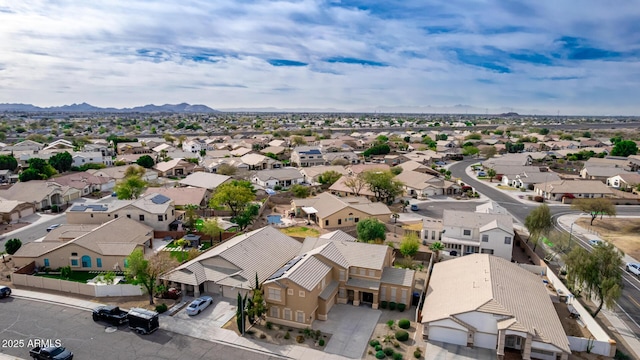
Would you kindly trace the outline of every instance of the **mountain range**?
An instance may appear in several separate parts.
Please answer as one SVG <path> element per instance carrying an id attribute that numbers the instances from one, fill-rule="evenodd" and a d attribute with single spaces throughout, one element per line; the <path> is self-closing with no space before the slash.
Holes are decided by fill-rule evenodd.
<path id="1" fill-rule="evenodd" d="M 85 103 L 59 106 L 49 107 L 39 107 L 31 104 L 5 103 L 0 103 L 0 112 L 66 112 L 89 113 L 149 113 L 153 112 L 176 113 L 216 113 L 221 112 L 204 105 L 191 105 L 186 103 L 157 105 L 152 104 L 130 108 L 104 108 L 98 107 Z"/>

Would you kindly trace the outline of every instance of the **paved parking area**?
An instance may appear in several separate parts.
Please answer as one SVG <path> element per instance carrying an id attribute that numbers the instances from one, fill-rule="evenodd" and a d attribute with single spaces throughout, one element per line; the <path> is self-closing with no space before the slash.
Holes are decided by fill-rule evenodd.
<path id="1" fill-rule="evenodd" d="M 233 301 L 219 296 L 213 296 L 213 304 L 208 307 L 200 314 L 193 316 L 186 315 L 186 306 L 176 314 L 173 317 L 177 326 L 184 326 L 206 330 L 207 328 L 216 327 L 220 328 L 235 316 L 237 306 L 231 302 Z M 192 299 L 188 299 L 187 304 L 191 302 Z"/>
<path id="2" fill-rule="evenodd" d="M 332 334 L 330 339 L 325 348 L 325 352 L 359 360 L 363 355 L 369 340 L 381 315 L 381 311 L 372 309 L 367 307 L 358 307 L 351 305 L 336 304 L 331 308 L 327 321 L 315 320 L 313 323 L 313 329 Z"/>

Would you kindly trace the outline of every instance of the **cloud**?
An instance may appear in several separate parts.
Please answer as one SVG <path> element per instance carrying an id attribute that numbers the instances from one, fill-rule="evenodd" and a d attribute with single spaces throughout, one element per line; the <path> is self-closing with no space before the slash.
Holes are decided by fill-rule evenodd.
<path id="1" fill-rule="evenodd" d="M 300 0 L 296 1 L 222 0 L 207 2 L 188 0 L 108 2 L 25 0 L 0 6 L 0 61 L 3 75 L 0 79 L 0 98 L 9 102 L 29 102 L 43 106 L 85 101 L 100 106 L 128 107 L 149 103 L 173 103 L 185 101 L 223 108 L 250 107 L 372 109 L 380 105 L 396 108 L 450 108 L 457 103 L 482 108 L 519 108 L 568 113 L 639 113 L 640 107 L 634 97 L 640 85 L 640 8 L 631 2 L 612 5 L 595 0 L 586 0 L 578 7 L 570 0 L 549 2 L 492 0 L 480 2 L 461 0 L 434 2 L 419 0 Z"/>

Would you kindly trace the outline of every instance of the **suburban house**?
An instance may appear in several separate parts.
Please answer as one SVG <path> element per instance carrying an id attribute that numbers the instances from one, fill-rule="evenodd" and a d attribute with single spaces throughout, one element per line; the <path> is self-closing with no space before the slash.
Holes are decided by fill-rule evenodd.
<path id="1" fill-rule="evenodd" d="M 24 140 L 12 145 L 10 145 L 3 148 L 3 151 L 15 152 L 26 151 L 38 151 L 44 148 L 45 145 L 41 143 L 30 140 Z"/>
<path id="2" fill-rule="evenodd" d="M 54 182 L 60 185 L 70 187 L 79 190 L 82 196 L 88 195 L 95 191 L 100 192 L 111 191 L 115 186 L 115 180 L 110 178 L 102 177 L 93 175 L 87 172 L 74 172 L 69 174 L 49 179 L 49 181 Z"/>
<path id="3" fill-rule="evenodd" d="M 368 171 L 386 171 L 390 170 L 390 166 L 386 164 L 358 164 L 354 165 L 347 166 L 348 175 L 355 176 Z"/>
<path id="4" fill-rule="evenodd" d="M 16 200 L 11 200 L 0 198 L 0 221 L 4 224 L 8 224 L 17 221 L 23 217 L 31 215 L 36 212 L 34 203 L 32 203 Z"/>
<path id="5" fill-rule="evenodd" d="M 341 175 L 346 175 L 348 172 L 344 166 L 336 165 L 330 165 L 326 166 L 317 166 L 301 168 L 300 171 L 304 178 L 305 182 L 313 184 L 313 183 L 317 183 L 319 177 L 324 173 L 330 171 L 334 171 Z"/>
<path id="6" fill-rule="evenodd" d="M 299 254 L 270 276 L 262 285 L 268 309 L 267 320 L 279 324 L 298 327 L 310 326 L 315 319 L 326 320 L 329 312 L 334 304 L 352 304 L 357 307 L 362 303 L 370 304 L 373 309 L 377 309 L 381 301 L 400 303 L 410 307 L 415 271 L 407 269 L 393 268 L 393 251 L 389 246 L 364 243 L 316 238 L 306 238 Z"/>
<path id="7" fill-rule="evenodd" d="M 33 180 L 26 182 L 18 182 L 5 190 L 0 190 L 0 197 L 9 200 L 17 200 L 33 204 L 37 210 L 46 210 L 50 209 L 52 205 L 62 205 L 80 197 L 82 192 L 69 186 L 64 186 L 51 181 L 43 180 Z"/>
<path id="8" fill-rule="evenodd" d="M 155 230 L 164 231 L 169 230 L 169 224 L 175 220 L 175 206 L 173 201 L 166 196 L 154 192 L 144 196 L 136 200 L 115 200 L 109 203 L 99 204 L 75 204 L 66 211 L 67 224 L 102 224 L 116 218 L 123 217 L 129 218 L 145 224 Z"/>
<path id="9" fill-rule="evenodd" d="M 444 210 L 442 222 L 424 220 L 421 237 L 425 243 L 429 244 L 440 241 L 451 256 L 459 256 L 477 253 L 492 254 L 510 261 L 512 257 L 512 252 L 514 233 L 512 216 L 500 213 L 455 211 L 451 210 Z"/>
<path id="10" fill-rule="evenodd" d="M 121 180 L 125 178 L 125 174 L 128 168 L 132 166 L 139 168 L 143 168 L 138 165 L 122 165 L 124 166 L 109 167 L 101 169 L 91 169 L 87 170 L 87 173 L 100 177 L 104 177 L 109 178 L 115 180 Z M 145 173 L 142 177 L 143 180 L 148 181 L 158 180 L 158 173 L 150 169 L 145 169 Z"/>
<path id="11" fill-rule="evenodd" d="M 228 165 L 235 168 L 239 170 L 249 170 L 249 166 L 243 162 L 238 158 L 204 158 L 200 163 L 207 172 L 213 173 L 217 173 L 220 166 L 224 164 Z"/>
<path id="12" fill-rule="evenodd" d="M 109 160 L 112 155 L 113 155 L 113 151 L 106 142 L 106 141 L 107 140 L 97 139 L 92 143 L 88 143 L 83 146 L 82 150 L 85 152 L 99 152 L 101 153 L 103 157 L 109 157 Z M 105 142 L 99 142 L 100 140 Z"/>
<path id="13" fill-rule="evenodd" d="M 209 200 L 211 195 L 211 192 L 204 188 L 194 187 L 154 187 L 146 189 L 144 196 L 154 193 L 165 196 L 173 201 L 175 206 L 180 208 L 189 205 L 195 205 L 204 207 L 208 207 Z"/>
<path id="14" fill-rule="evenodd" d="M 346 175 L 341 177 L 333 184 L 329 188 L 330 193 L 337 196 L 341 197 L 362 196 L 372 201 L 376 200 L 375 194 L 370 190 L 369 186 L 365 184 L 359 189 L 358 193 L 355 192 L 356 189 L 348 186 L 346 182 L 354 177 Z"/>
<path id="15" fill-rule="evenodd" d="M 429 196 L 440 195 L 449 195 L 458 193 L 461 188 L 460 186 L 453 182 L 445 180 L 442 178 L 424 173 L 409 171 L 404 171 L 394 178 L 400 181 L 404 184 L 405 193 L 409 196 L 414 196 L 419 199 L 423 199 Z"/>
<path id="16" fill-rule="evenodd" d="M 620 190 L 627 191 L 631 191 L 636 188 L 640 183 L 640 174 L 628 172 L 624 172 L 614 176 L 607 178 L 606 183 L 609 186 Z"/>
<path id="17" fill-rule="evenodd" d="M 540 276 L 502 258 L 484 254 L 475 254 L 435 264 L 422 310 L 423 338 L 430 342 L 442 342 L 446 344 L 495 350 L 497 359 L 503 359 L 507 350 L 518 352 L 522 359 L 566 360 L 571 352 L 569 342 L 545 285 Z"/>
<path id="18" fill-rule="evenodd" d="M 559 181 L 560 177 L 554 172 L 524 172 L 516 175 L 510 178 L 506 176 L 502 178 L 504 183 L 506 177 L 508 185 L 517 188 L 524 188 L 526 189 L 530 187 L 533 188 L 537 182 L 538 183 L 549 181 Z"/>
<path id="19" fill-rule="evenodd" d="M 325 159 L 325 164 L 330 165 L 336 163 L 343 162 L 346 164 L 359 164 L 362 160 L 360 156 L 359 156 L 353 152 L 328 152 L 323 155 L 324 161 Z"/>
<path id="20" fill-rule="evenodd" d="M 580 176 L 582 179 L 593 180 L 598 180 L 603 182 L 614 173 L 619 173 L 625 170 L 611 166 L 602 166 L 591 164 L 585 163 L 583 168 L 580 171 Z"/>
<path id="21" fill-rule="evenodd" d="M 160 278 L 183 290 L 183 294 L 193 294 L 196 298 L 203 292 L 211 293 L 235 300 L 239 292 L 243 296 L 256 287 L 255 280 L 257 275 L 259 283 L 265 280 L 298 254 L 301 248 L 301 243 L 272 227 L 268 226 L 232 238 L 210 250 L 205 252 L 196 258 L 181 265 Z"/>
<path id="22" fill-rule="evenodd" d="M 111 157 L 107 157 L 103 156 L 101 152 L 71 152 L 73 163 L 72 161 L 72 166 L 79 167 L 88 164 L 102 164 L 106 166 L 110 166 L 113 165 L 113 161 Z"/>
<path id="23" fill-rule="evenodd" d="M 272 189 L 276 186 L 287 188 L 293 185 L 304 183 L 304 177 L 298 169 L 290 167 L 285 168 L 258 171 L 253 175 L 251 177 L 251 181 L 263 187 Z"/>
<path id="24" fill-rule="evenodd" d="M 195 172 L 187 176 L 179 181 L 179 185 L 183 187 L 194 187 L 206 189 L 210 192 L 213 192 L 216 188 L 225 183 L 231 181 L 231 177 L 229 176 L 203 172 Z"/>
<path id="25" fill-rule="evenodd" d="M 290 159 L 291 163 L 300 167 L 306 167 L 313 166 L 324 165 L 325 162 L 321 148 L 313 146 L 298 146 L 292 150 Z"/>
<path id="26" fill-rule="evenodd" d="M 194 153 L 199 153 L 202 149 L 206 150 L 206 144 L 198 140 L 190 140 L 182 143 L 182 150 L 187 152 Z"/>
<path id="27" fill-rule="evenodd" d="M 244 164 L 248 165 L 250 170 L 259 170 L 276 169 L 282 167 L 282 162 L 260 154 L 254 153 L 243 155 L 240 159 Z"/>
<path id="28" fill-rule="evenodd" d="M 284 159 L 281 157 L 285 156 L 286 152 L 286 148 L 281 146 L 269 146 L 259 151 L 261 154 L 266 155 L 270 153 L 275 155 L 280 159 Z"/>
<path id="29" fill-rule="evenodd" d="M 160 177 L 174 176 L 184 176 L 190 174 L 195 171 L 198 165 L 181 158 L 176 158 L 168 161 L 156 163 L 153 168 L 157 171 Z"/>
<path id="30" fill-rule="evenodd" d="M 496 166 L 529 166 L 532 164 L 533 160 L 530 154 L 524 153 L 517 153 L 513 154 L 509 153 L 511 154 L 506 154 L 500 157 L 496 157 L 483 161 L 482 164 L 485 168 L 495 169 Z"/>
<path id="31" fill-rule="evenodd" d="M 297 217 L 307 218 L 310 221 L 316 222 L 320 228 L 339 228 L 352 227 L 356 226 L 359 221 L 368 218 L 375 218 L 385 223 L 390 219 L 391 211 L 385 204 L 378 202 L 372 202 L 364 197 L 349 197 L 341 198 L 325 192 L 320 194 L 313 198 L 297 199 L 292 199 L 292 210 Z"/>
<path id="32" fill-rule="evenodd" d="M 558 180 L 560 181 L 546 182 L 535 184 L 534 190 L 536 194 L 549 200 L 562 201 L 564 197 L 571 198 L 594 198 L 613 197 L 613 192 L 609 187 L 599 180 Z"/>
<path id="33" fill-rule="evenodd" d="M 129 154 L 151 154 L 152 150 L 147 147 L 147 146 L 140 142 L 123 142 L 117 143 L 116 150 L 117 155 Z"/>
<path id="34" fill-rule="evenodd" d="M 16 266 L 21 267 L 34 261 L 37 267 L 55 269 L 62 267 L 69 266 L 74 270 L 89 271 L 106 271 L 115 270 L 123 271 L 127 265 L 125 259 L 137 248 L 144 250 L 152 247 L 153 231 L 150 227 L 133 220 L 123 217 L 101 224 L 91 224 L 75 225 L 65 224 L 49 232 L 41 242 L 30 242 L 25 244 L 12 256 Z"/>

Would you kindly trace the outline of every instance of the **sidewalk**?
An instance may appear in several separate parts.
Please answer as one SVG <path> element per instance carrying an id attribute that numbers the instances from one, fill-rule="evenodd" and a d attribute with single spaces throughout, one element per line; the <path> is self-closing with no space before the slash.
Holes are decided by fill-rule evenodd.
<path id="1" fill-rule="evenodd" d="M 617 333 L 626 343 L 628 350 L 633 352 L 632 358 L 640 359 L 640 341 L 624 322 L 616 312 L 605 308 L 601 312 L 614 329 L 608 329 Z M 558 217 L 558 224 L 565 230 L 569 232 L 572 226 L 572 233 L 573 237 L 578 237 L 588 235 L 589 239 L 594 237 L 594 235 L 586 229 L 573 223 L 582 216 L 573 213 L 572 215 L 566 215 Z M 623 262 L 636 262 L 638 261 L 625 254 Z"/>

